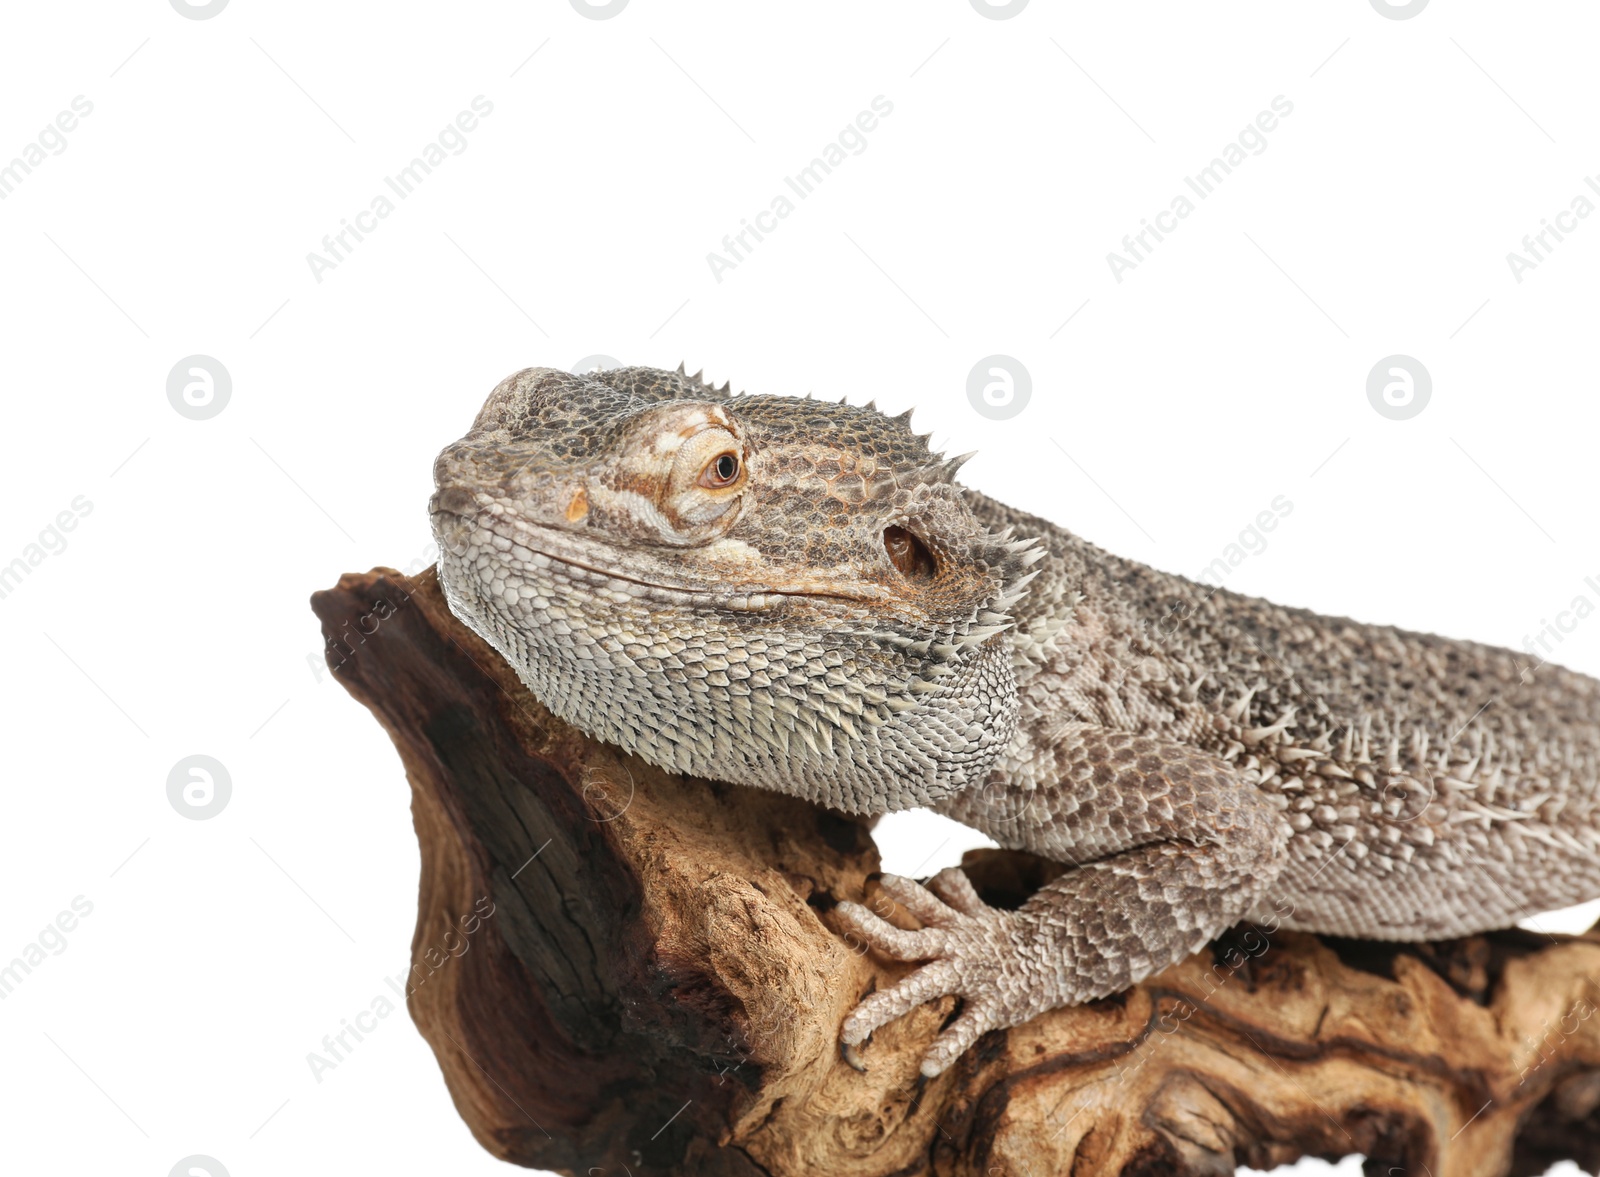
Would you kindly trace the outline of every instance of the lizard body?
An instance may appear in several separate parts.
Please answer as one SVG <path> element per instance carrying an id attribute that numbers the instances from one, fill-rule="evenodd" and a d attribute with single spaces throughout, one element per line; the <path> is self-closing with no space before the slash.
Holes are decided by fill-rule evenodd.
<path id="1" fill-rule="evenodd" d="M 1318 615 L 1194 583 L 1109 554 L 1049 522 L 1013 510 L 955 482 L 959 463 L 930 452 L 903 417 L 807 399 L 730 395 L 683 374 L 629 367 L 582 376 L 531 368 L 501 382 L 466 436 L 439 455 L 431 510 L 450 607 L 502 653 L 545 706 L 585 731 L 668 769 L 770 788 L 862 815 L 928 805 L 995 838 L 1073 867 L 1014 912 L 989 909 L 955 868 L 920 884 L 888 874 L 882 886 L 926 926 L 908 933 L 847 902 L 839 916 L 873 948 L 925 966 L 859 1005 L 841 1031 L 850 1046 L 921 1002 L 955 992 L 964 1010 L 929 1049 L 922 1069 L 937 1075 L 986 1030 L 1116 992 L 1194 951 L 1241 918 L 1338 935 L 1400 940 L 1457 937 L 1600 896 L 1600 681 L 1495 648 Z"/>

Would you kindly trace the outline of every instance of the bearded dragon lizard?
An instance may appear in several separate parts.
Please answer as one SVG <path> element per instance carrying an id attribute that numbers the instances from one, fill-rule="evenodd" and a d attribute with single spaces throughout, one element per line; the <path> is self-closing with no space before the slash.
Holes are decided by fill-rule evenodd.
<path id="1" fill-rule="evenodd" d="M 954 993 L 962 1011 L 925 1052 L 923 1074 L 940 1074 L 984 1032 L 1115 993 L 1194 952 L 1242 918 L 1343 936 L 1405 941 L 1457 937 L 1600 896 L 1600 682 L 1554 665 L 1530 666 L 1511 651 L 1311 613 L 1216 589 L 1121 558 L 956 482 L 962 459 L 944 460 L 901 416 L 808 398 L 732 395 L 685 374 L 635 367 L 587 374 L 527 368 L 495 387 L 468 434 L 438 456 L 431 511 L 450 608 L 506 658 L 536 697 L 561 719 L 666 770 L 773 789 L 856 815 L 925 807 L 1071 868 L 1013 912 L 986 906 L 959 868 L 920 883 L 886 874 L 880 886 L 924 926 L 902 931 L 855 902 L 838 905 L 839 918 L 872 948 L 923 967 L 860 1002 L 841 1027 L 848 1048 L 921 1003 Z"/>

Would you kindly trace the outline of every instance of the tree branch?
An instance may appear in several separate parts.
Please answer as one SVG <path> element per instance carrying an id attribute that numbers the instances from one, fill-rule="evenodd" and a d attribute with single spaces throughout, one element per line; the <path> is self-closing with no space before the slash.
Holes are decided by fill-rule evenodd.
<path id="1" fill-rule="evenodd" d="M 878 857 L 866 823 L 760 790 L 669 775 L 585 737 L 546 713 L 496 654 L 449 613 L 431 570 L 413 578 L 380 569 L 313 596 L 337 678 L 389 731 L 411 781 L 422 871 L 408 1008 L 438 1060 L 459 1113 L 488 1152 L 517 1164 L 590 1174 L 837 1175 L 1217 1174 L 1361 1151 L 1371 1172 L 1456 1175 L 1535 1174 L 1560 1158 L 1600 1165 L 1600 936 L 1549 937 L 1514 931 L 1445 944 L 1392 946 L 1238 927 L 1204 953 L 1119 996 L 986 1036 L 956 1067 L 931 1083 L 918 1078 L 919 1057 L 956 1007 L 949 997 L 884 1028 L 863 1050 L 864 1074 L 840 1058 L 837 1029 L 857 1000 L 915 967 L 871 958 L 834 931 L 830 910 L 843 899 L 868 902 L 904 928 L 917 924 L 876 891 Z M 978 852 L 965 864 L 986 899 L 1015 905 L 1057 867 L 1013 852 Z"/>

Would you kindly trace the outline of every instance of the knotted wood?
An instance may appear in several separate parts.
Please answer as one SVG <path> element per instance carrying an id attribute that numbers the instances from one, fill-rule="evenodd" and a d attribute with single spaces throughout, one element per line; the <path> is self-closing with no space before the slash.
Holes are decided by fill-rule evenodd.
<path id="1" fill-rule="evenodd" d="M 918 1077 L 919 1056 L 957 1007 L 948 997 L 878 1031 L 856 1071 L 839 1055 L 837 1027 L 857 1000 L 915 967 L 876 959 L 840 935 L 829 912 L 845 898 L 869 903 L 902 927 L 918 926 L 876 890 L 878 859 L 867 823 L 754 789 L 670 775 L 583 736 L 542 709 L 497 655 L 448 612 L 431 569 L 413 579 L 383 568 L 313 595 L 336 677 L 388 730 L 410 781 L 422 869 L 408 1009 L 437 1058 L 458 1112 L 490 1153 L 516 1164 L 575 1173 L 887 1177 L 891 1175 L 1214 1174 L 1363 1152 L 1370 1172 L 1462 1177 L 1538 1173 L 1562 1157 L 1600 1168 L 1600 935 L 1552 937 L 1514 931 L 1436 945 L 1385 946 L 1240 926 L 1205 952 L 1116 997 L 987 1035 L 955 1068 L 932 1082 Z M 987 900 L 1014 906 L 1058 867 L 1012 852 L 978 852 L 965 864 Z"/>

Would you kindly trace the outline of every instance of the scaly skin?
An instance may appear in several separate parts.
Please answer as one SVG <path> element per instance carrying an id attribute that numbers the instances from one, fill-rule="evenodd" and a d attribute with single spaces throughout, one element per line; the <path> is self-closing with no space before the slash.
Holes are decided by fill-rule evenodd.
<path id="1" fill-rule="evenodd" d="M 952 993 L 964 998 L 962 1014 L 927 1050 L 924 1074 L 942 1072 L 984 1031 L 1115 992 L 1195 951 L 1239 919 L 1349 936 L 1400 940 L 1463 936 L 1600 895 L 1600 682 L 1494 648 L 1326 617 L 1203 586 L 1117 557 L 957 484 L 955 471 L 898 417 L 807 399 L 734 396 L 680 373 L 630 367 L 581 377 L 550 369 L 526 369 L 497 386 L 467 436 L 440 454 L 431 509 L 450 607 L 506 657 L 541 702 L 581 729 L 670 770 L 770 788 L 866 815 L 924 805 L 1072 868 L 1013 913 L 984 906 L 958 869 L 921 884 L 887 875 L 882 886 L 926 926 L 902 932 L 855 903 L 839 905 L 840 918 L 878 951 L 928 964 L 854 1010 L 840 1036 L 851 1047 L 919 1003 Z"/>

